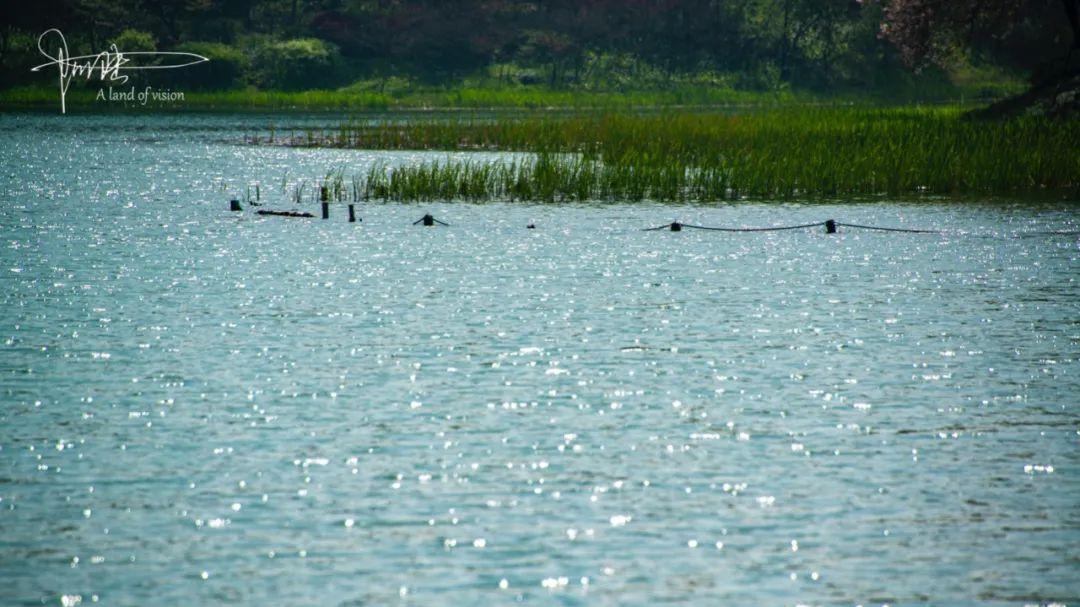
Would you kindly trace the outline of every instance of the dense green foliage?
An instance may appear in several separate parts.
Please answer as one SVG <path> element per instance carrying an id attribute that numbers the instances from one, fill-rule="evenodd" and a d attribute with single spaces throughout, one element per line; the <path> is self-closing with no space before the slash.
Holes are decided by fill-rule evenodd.
<path id="1" fill-rule="evenodd" d="M 523 157 L 486 162 L 451 159 L 396 167 L 378 166 L 354 178 L 353 198 L 384 200 L 612 200 L 711 201 L 747 197 L 771 198 L 941 194 L 958 195 L 1077 191 L 1080 186 L 1080 156 L 1075 153 L 1080 136 L 1080 123 L 1027 118 L 990 122 L 966 120 L 958 108 L 910 109 L 860 109 L 776 110 L 745 115 L 689 114 L 648 116 L 610 115 L 547 119 L 408 122 L 375 126 L 346 124 L 334 131 L 275 136 L 274 143 L 380 149 L 471 150 L 503 150 L 533 152 Z M 269 143 L 256 137 L 251 143 Z"/>
<path id="2" fill-rule="evenodd" d="M 165 79 L 173 85 L 187 89 L 198 90 L 219 90 L 232 88 L 241 84 L 248 65 L 247 57 L 236 49 L 225 44 L 210 42 L 187 42 L 178 46 L 175 51 L 197 54 L 210 60 L 179 70 L 169 70 Z"/>
<path id="3" fill-rule="evenodd" d="M 133 29 L 126 29 L 109 42 L 125 53 L 132 52 L 151 52 L 156 50 L 156 43 L 152 35 L 146 32 Z"/>
<path id="4" fill-rule="evenodd" d="M 626 91 L 709 88 L 776 91 L 793 87 L 820 91 L 836 87 L 881 88 L 906 75 L 895 48 L 879 36 L 884 10 L 880 3 L 851 0 L 666 0 L 662 2 L 598 0 L 463 0 L 459 2 L 334 0 L 41 0 L 10 10 L 0 31 L 0 87 L 49 83 L 49 74 L 31 74 L 28 68 L 41 60 L 36 48 L 36 36 L 50 27 L 64 30 L 72 55 L 101 52 L 113 41 L 123 51 L 200 49 L 218 65 L 148 74 L 156 86 L 182 86 L 191 90 L 233 89 L 252 85 L 266 90 L 354 89 L 357 83 L 375 82 L 381 94 L 386 82 L 405 81 L 411 89 L 450 85 L 490 89 L 515 87 L 581 91 Z M 986 62 L 975 54 L 956 58 L 949 72 Z M 1034 24 L 1061 21 L 1056 11 L 1025 18 Z M 1048 47 L 1058 44 L 1046 35 L 1033 40 Z M 915 79 L 941 77 L 939 71 Z"/>
<path id="5" fill-rule="evenodd" d="M 254 59 L 256 80 L 260 87 L 273 90 L 301 90 L 322 88 L 332 83 L 339 77 L 340 57 L 336 47 L 321 40 L 312 38 L 303 38 L 272 43 L 259 47 Z"/>

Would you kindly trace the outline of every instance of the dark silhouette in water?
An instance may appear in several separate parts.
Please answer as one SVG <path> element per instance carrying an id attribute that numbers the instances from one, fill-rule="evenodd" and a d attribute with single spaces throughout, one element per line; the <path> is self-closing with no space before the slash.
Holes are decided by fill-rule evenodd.
<path id="1" fill-rule="evenodd" d="M 437 224 L 445 226 L 450 225 L 444 222 L 435 219 L 431 214 L 426 214 L 420 219 L 413 223 L 413 225 L 421 224 L 425 226 L 433 226 Z"/>
<path id="2" fill-rule="evenodd" d="M 682 230 L 682 224 L 678 222 L 672 222 L 670 225 L 670 231 L 676 232 Z"/>
<path id="3" fill-rule="evenodd" d="M 531 223 L 526 226 L 527 229 L 535 229 L 536 227 L 537 226 L 533 223 Z"/>

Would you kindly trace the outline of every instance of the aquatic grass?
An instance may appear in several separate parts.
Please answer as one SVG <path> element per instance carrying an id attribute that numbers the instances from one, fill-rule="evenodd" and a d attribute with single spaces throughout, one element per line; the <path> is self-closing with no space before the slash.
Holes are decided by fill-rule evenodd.
<path id="1" fill-rule="evenodd" d="M 295 204 L 299 204 L 303 202 L 304 192 L 308 185 L 306 180 L 302 180 L 297 183 L 292 191 L 292 199 Z"/>
<path id="2" fill-rule="evenodd" d="M 821 108 L 787 109 L 743 114 L 687 113 L 652 115 L 613 114 L 552 118 L 434 120 L 377 124 L 348 122 L 324 131 L 311 130 L 289 137 L 276 132 L 276 142 L 287 145 L 364 149 L 489 150 L 532 152 L 532 157 L 510 160 L 444 160 L 392 168 L 381 164 L 363 176 L 363 185 L 354 186 L 364 199 L 561 200 L 716 200 L 740 197 L 830 197 L 846 195 L 966 194 L 1000 194 L 1047 191 L 1076 193 L 1080 188 L 1080 122 L 1027 117 L 998 121 L 967 120 L 960 108 L 903 108 Z M 250 143 L 270 143 L 256 136 Z"/>
<path id="3" fill-rule="evenodd" d="M 245 203 L 249 203 L 253 201 L 258 202 L 261 200 L 261 191 L 259 182 L 255 182 L 246 184 L 244 198 Z"/>
<path id="4" fill-rule="evenodd" d="M 458 200 L 476 202 L 495 200 L 548 202 L 614 200 L 633 201 L 646 200 L 721 200 L 734 196 L 729 170 L 715 168 L 690 170 L 674 165 L 656 165 L 606 164 L 593 156 L 541 154 L 533 157 L 485 162 L 449 158 L 394 167 L 378 164 L 372 166 L 363 177 L 363 200 L 410 202 L 433 200 Z"/>
<path id="5" fill-rule="evenodd" d="M 346 201 L 348 191 L 345 184 L 345 171 L 344 167 L 338 167 L 328 171 L 321 179 L 319 187 L 320 197 L 325 189 L 326 195 L 326 202 L 339 202 Z"/>

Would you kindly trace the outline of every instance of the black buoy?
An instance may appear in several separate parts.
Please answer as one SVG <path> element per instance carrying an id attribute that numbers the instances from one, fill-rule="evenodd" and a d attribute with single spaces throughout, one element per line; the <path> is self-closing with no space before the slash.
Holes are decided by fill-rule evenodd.
<path id="1" fill-rule="evenodd" d="M 348 204 L 348 220 L 350 223 L 356 221 L 355 213 L 354 204 Z"/>
<path id="2" fill-rule="evenodd" d="M 230 202 L 230 211 L 236 212 L 243 211 L 240 202 L 235 199 L 231 199 Z"/>
<path id="3" fill-rule="evenodd" d="M 431 214 L 425 214 L 422 218 L 414 222 L 413 221 L 413 225 L 421 224 L 425 226 L 433 226 L 437 224 L 446 226 L 450 225 L 444 222 L 435 219 Z"/>
<path id="4" fill-rule="evenodd" d="M 413 225 L 421 224 L 425 226 L 433 226 L 437 224 L 441 226 L 449 226 L 446 221 L 441 221 L 432 217 L 430 213 L 419 218 L 415 221 L 413 221 Z"/>
<path id="5" fill-rule="evenodd" d="M 672 222 L 670 225 L 670 231 L 675 232 L 681 231 L 682 229 L 682 224 L 678 222 Z"/>
<path id="6" fill-rule="evenodd" d="M 833 234 L 837 233 L 837 229 L 836 222 L 831 219 L 825 221 L 826 234 Z"/>

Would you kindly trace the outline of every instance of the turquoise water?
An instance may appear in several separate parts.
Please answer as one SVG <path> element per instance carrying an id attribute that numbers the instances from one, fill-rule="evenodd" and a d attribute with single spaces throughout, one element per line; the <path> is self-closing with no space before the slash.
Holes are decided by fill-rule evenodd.
<path id="1" fill-rule="evenodd" d="M 540 206 L 491 204 L 363 205 L 353 226 L 336 206 L 331 221 L 270 218 L 227 211 L 227 200 L 258 180 L 267 208 L 292 208 L 280 182 L 318 178 L 337 165 L 361 170 L 378 159 L 399 163 L 425 154 L 252 148 L 235 142 L 266 117 L 148 117 L 0 116 L 0 571 L 0 604 L 140 605 L 591 604 L 1020 604 L 1080 601 L 1080 416 L 1080 252 L 1076 236 L 1016 238 L 1027 231 L 1080 227 L 1076 203 L 942 203 Z M 805 231 L 756 234 L 639 231 L 674 219 L 703 225 L 758 226 L 828 219 L 945 230 L 961 235 Z M 451 224 L 447 229 L 411 226 L 425 211 Z"/>

